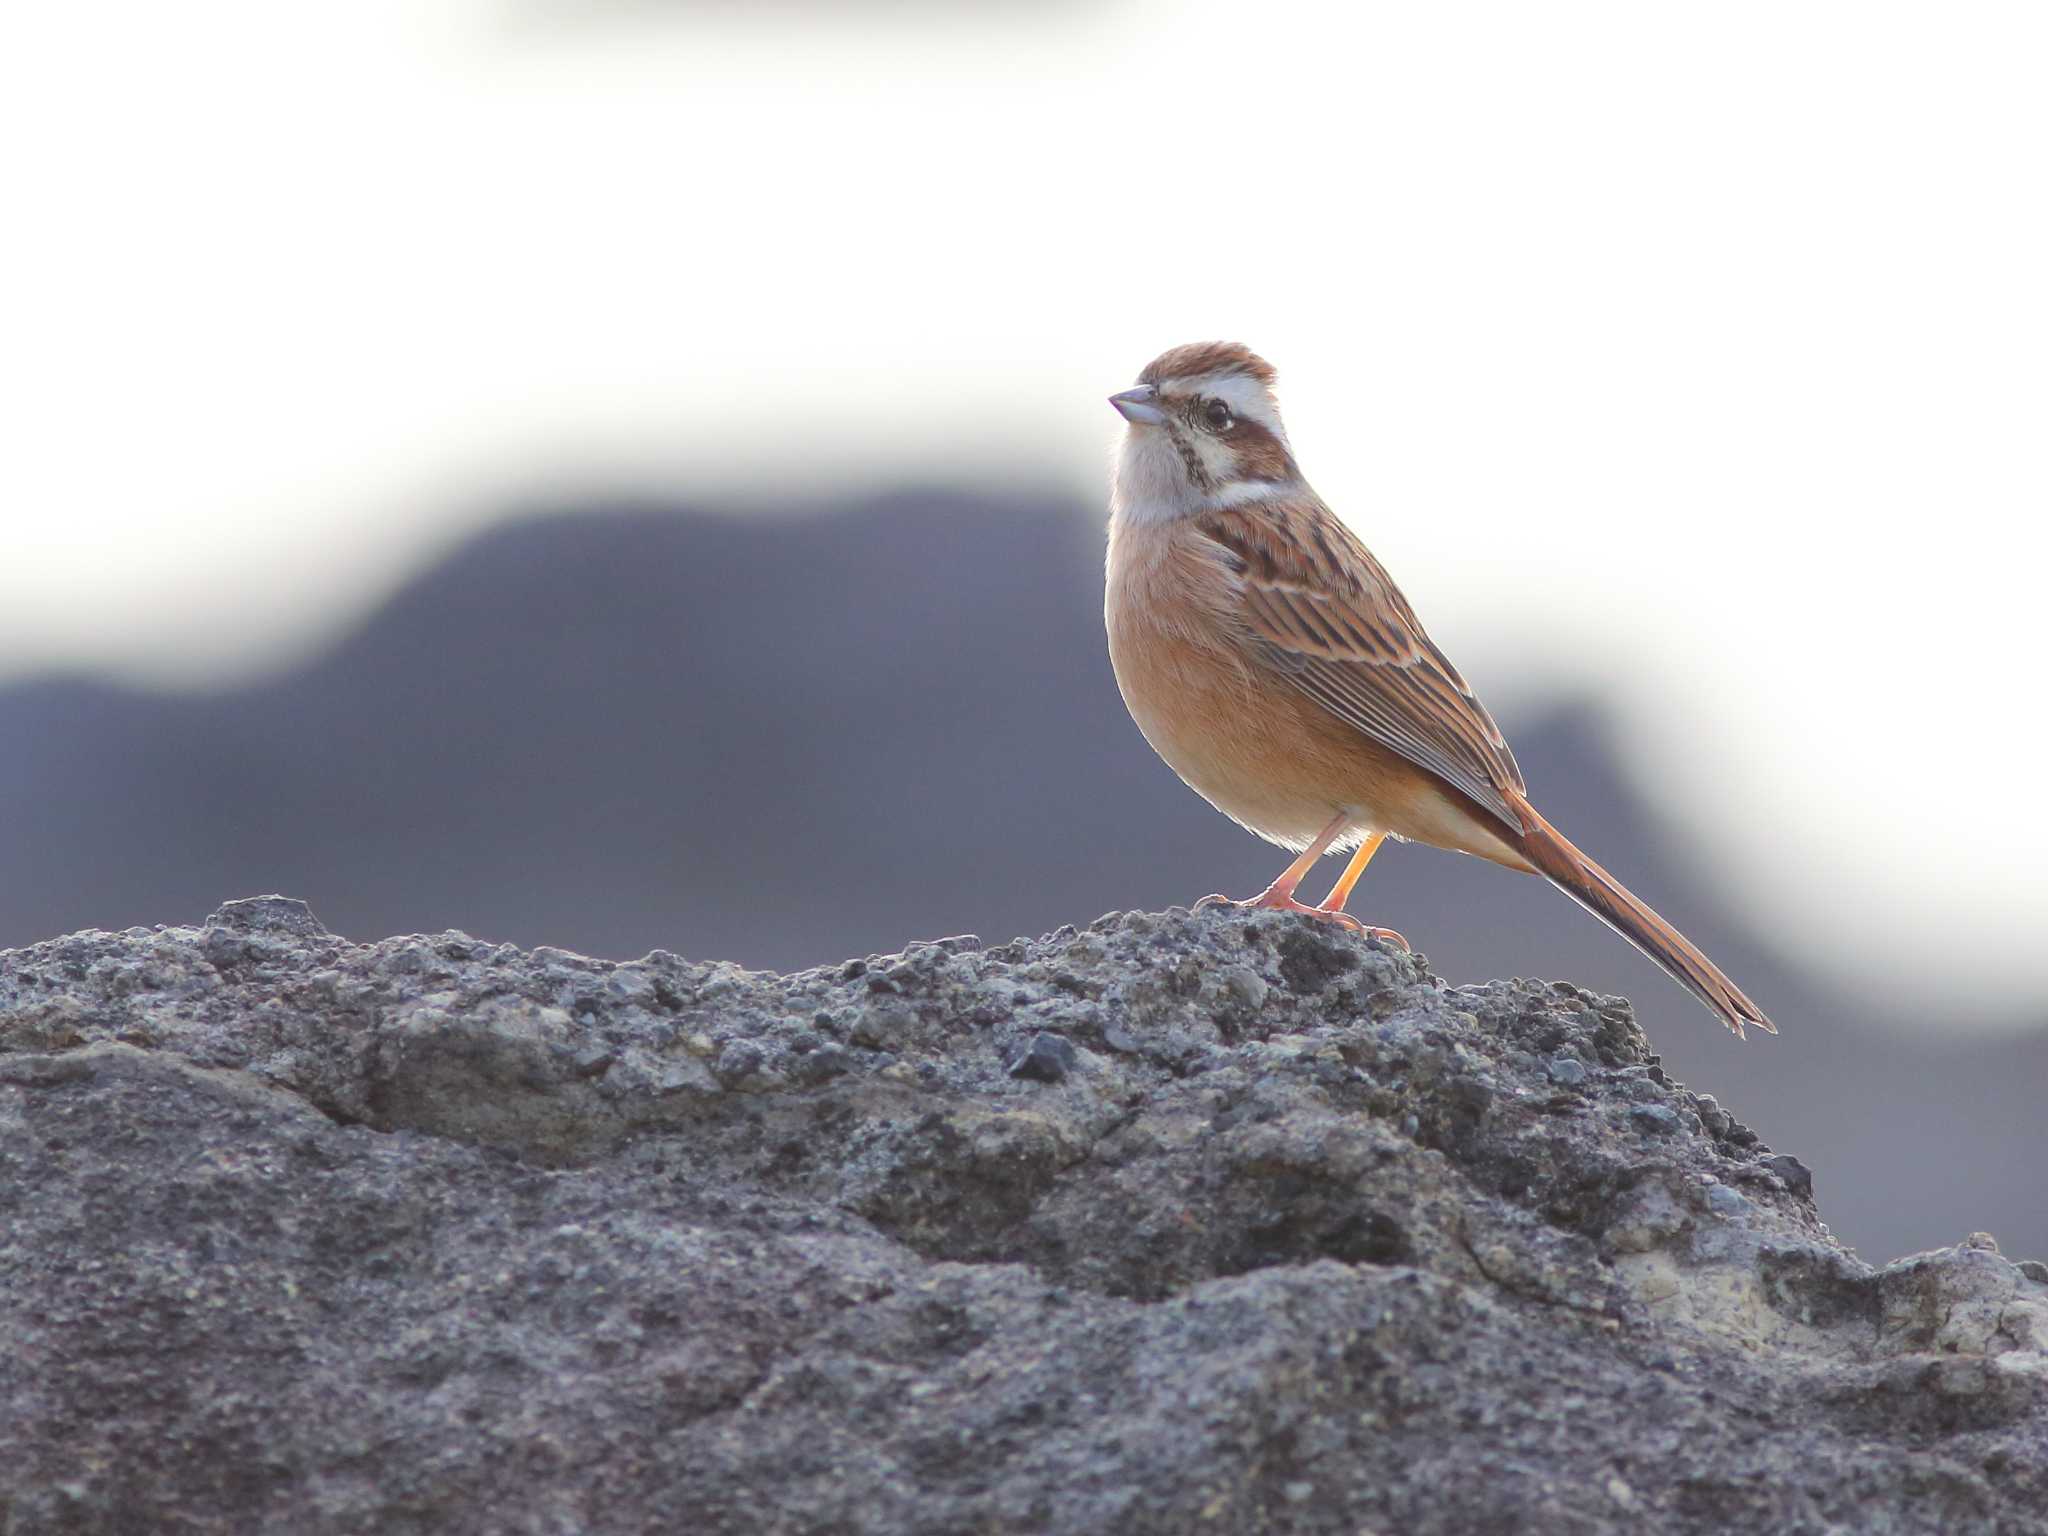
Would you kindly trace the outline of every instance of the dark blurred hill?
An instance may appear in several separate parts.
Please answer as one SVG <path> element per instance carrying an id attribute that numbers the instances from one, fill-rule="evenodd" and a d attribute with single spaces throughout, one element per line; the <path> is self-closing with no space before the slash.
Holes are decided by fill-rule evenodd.
<path id="1" fill-rule="evenodd" d="M 965 929 L 1004 938 L 1119 909 L 1258 890 L 1285 859 L 1213 813 L 1158 764 L 1124 713 L 1103 653 L 1097 516 L 1074 506 L 929 493 L 889 498 L 806 520 L 712 518 L 657 507 L 537 518 L 491 531 L 406 587 L 324 660 L 261 685 L 212 695 L 154 696 L 81 680 L 46 680 L 0 690 L 0 948 L 81 928 L 196 920 L 225 898 L 276 889 L 307 897 L 330 928 L 360 938 L 441 927 L 628 958 L 655 947 L 785 969 Z M 1536 974 L 1632 995 L 1670 1070 L 1812 1165 L 1842 1235 L 1878 1260 L 1989 1228 L 2020 1256 L 2048 1254 L 2041 1086 L 2048 1081 L 2048 1007 L 2014 1004 L 2029 1033 L 1985 1036 L 1986 1020 L 1885 1013 L 1835 995 L 1793 961 L 1798 934 L 1767 939 L 1688 873 L 1656 814 L 1621 777 L 1592 705 L 1531 719 L 1493 696 L 1543 811 L 1705 946 L 1782 1024 L 1783 1038 L 1739 1045 L 1646 962 L 1539 882 L 1422 848 L 1383 853 L 1353 904 L 1366 918 L 1399 928 L 1453 980 Z"/>

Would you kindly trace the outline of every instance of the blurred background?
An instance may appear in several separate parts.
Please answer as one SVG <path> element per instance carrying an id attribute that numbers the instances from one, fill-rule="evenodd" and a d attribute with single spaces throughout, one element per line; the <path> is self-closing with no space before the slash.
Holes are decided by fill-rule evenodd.
<path id="1" fill-rule="evenodd" d="M 224 898 L 280 889 L 353 938 L 446 928 L 627 958 L 655 947 L 788 969 L 968 929 L 993 939 L 1264 884 L 1286 860 L 1210 811 L 1153 759 L 1116 698 L 1099 624 L 1103 474 L 1119 423 L 1102 400 L 1171 343 L 1241 338 L 1278 363 L 1293 440 L 1313 481 L 1374 548 L 1505 725 L 1544 812 L 1708 948 L 1781 1023 L 1783 1037 L 1739 1046 L 1648 964 L 1541 884 L 1424 848 L 1383 853 L 1353 907 L 1405 933 L 1451 981 L 1541 975 L 1631 994 L 1671 1071 L 1813 1166 L 1823 1213 L 1874 1262 L 1987 1228 L 2018 1256 L 2048 1256 L 2048 819 L 2037 814 L 2048 335 L 2048 13 L 2029 5 L 1262 4 L 353 0 L 348 4 L 78 2 L 0 19 L 0 104 L 13 235 L 0 250 L 0 947 L 94 926 L 196 921 Z"/>

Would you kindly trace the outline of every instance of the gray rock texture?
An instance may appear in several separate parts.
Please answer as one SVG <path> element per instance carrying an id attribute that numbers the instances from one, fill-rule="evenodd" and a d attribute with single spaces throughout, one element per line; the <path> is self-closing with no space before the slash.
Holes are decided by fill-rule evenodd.
<path id="1" fill-rule="evenodd" d="M 359 945 L 328 934 L 297 901 L 231 902 L 200 927 L 87 933 L 0 954 L 0 1532 L 1585 1532 L 2048 1532 L 2048 1268 L 2006 1260 L 1985 1235 L 1873 1270 L 1828 1237 L 1804 1167 L 1665 1074 L 1625 1002 L 1552 983 L 1445 987 L 1414 958 L 1288 916 L 1133 912 L 991 948 L 968 936 L 786 976 L 656 954 L 624 964 L 443 934 Z"/>

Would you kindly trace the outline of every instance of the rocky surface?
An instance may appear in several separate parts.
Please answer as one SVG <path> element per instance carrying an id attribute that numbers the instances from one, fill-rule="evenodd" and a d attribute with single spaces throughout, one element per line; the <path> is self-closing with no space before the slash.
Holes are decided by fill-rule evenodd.
<path id="1" fill-rule="evenodd" d="M 2027 1532 L 2048 1530 L 2048 1267 L 2007 1261 L 1986 1236 L 1874 1270 L 1830 1240 L 1804 1167 L 1665 1074 L 1625 1002 L 1550 983 L 1447 988 L 1411 957 L 1286 917 L 1131 913 L 996 948 L 962 937 L 783 977 L 658 953 L 623 964 L 445 934 L 358 945 L 326 933 L 299 902 L 236 901 L 198 927 L 85 933 L 0 955 L 0 1531 L 609 1532 Z"/>

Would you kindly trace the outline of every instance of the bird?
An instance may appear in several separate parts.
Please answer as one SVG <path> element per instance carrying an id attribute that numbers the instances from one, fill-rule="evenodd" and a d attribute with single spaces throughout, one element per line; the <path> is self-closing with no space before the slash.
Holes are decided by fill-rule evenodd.
<path id="1" fill-rule="evenodd" d="M 1278 412 L 1273 366 L 1238 342 L 1197 342 L 1168 349 L 1108 401 L 1125 421 L 1111 479 L 1104 617 L 1112 666 L 1126 706 L 1149 745 L 1187 785 L 1240 826 L 1300 855 L 1261 894 L 1238 901 L 1211 895 L 1195 905 L 1296 912 L 1408 948 L 1399 933 L 1362 924 L 1344 909 L 1368 862 L 1389 838 L 1470 854 L 1518 872 L 1539 875 L 1624 937 L 1742 1038 L 1746 1027 L 1778 1033 L 1761 1009 L 1695 945 L 1559 832 L 1531 804 L 1522 772 L 1493 717 L 1428 633 L 1381 563 L 1305 481 Z M 1349 849 L 1353 856 L 1321 905 L 1296 900 L 1297 888 L 1323 854 Z"/>

